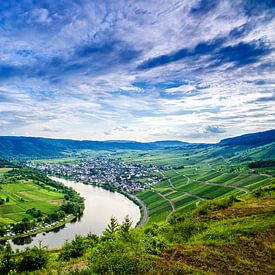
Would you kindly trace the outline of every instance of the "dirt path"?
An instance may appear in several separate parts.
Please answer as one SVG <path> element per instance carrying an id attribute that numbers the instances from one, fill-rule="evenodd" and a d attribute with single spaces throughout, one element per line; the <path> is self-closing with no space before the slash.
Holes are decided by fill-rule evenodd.
<path id="1" fill-rule="evenodd" d="M 166 222 L 170 217 L 176 210 L 176 209 L 172 201 L 173 200 L 168 199 L 167 197 L 153 189 L 153 191 L 163 198 L 164 199 L 170 203 L 172 210 L 166 217 Z"/>
<path id="2" fill-rule="evenodd" d="M 214 186 L 218 186 L 227 187 L 241 191 L 245 193 L 249 193 L 251 191 L 247 189 L 242 187 L 239 187 L 231 185 L 226 185 L 215 183 L 210 182 L 206 182 L 198 181 L 199 182 Z"/>
<path id="3" fill-rule="evenodd" d="M 194 197 L 203 201 L 209 200 L 208 199 L 201 197 L 186 191 L 182 191 L 180 192 L 185 193 L 177 197 L 172 199 L 172 201 L 176 201 L 175 200 L 180 198 L 186 195 Z"/>

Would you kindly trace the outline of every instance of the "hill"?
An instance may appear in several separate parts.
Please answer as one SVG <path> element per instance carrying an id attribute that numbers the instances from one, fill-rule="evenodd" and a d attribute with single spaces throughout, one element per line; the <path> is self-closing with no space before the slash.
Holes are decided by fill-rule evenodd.
<path id="1" fill-rule="evenodd" d="M 273 142 L 275 142 L 275 130 L 271 130 L 267 131 L 247 134 L 236 137 L 224 139 L 219 142 L 219 145 L 224 146 L 233 146 L 237 145 L 252 146 L 258 146 L 267 144 Z"/>
<path id="2" fill-rule="evenodd" d="M 98 141 L 82 140 L 60 139 L 56 139 L 36 137 L 0 136 L 0 156 L 8 158 L 48 158 L 65 156 L 74 156 L 78 153 L 86 150 L 101 151 L 128 150 L 156 150 L 168 148 L 177 148 L 186 147 L 190 149 L 195 148 L 206 148 L 216 146 L 216 147 L 243 146 L 254 147 L 270 143 L 275 141 L 275 130 L 268 131 L 250 134 L 232 138 L 225 139 L 215 145 L 205 144 L 195 144 L 174 140 L 167 140 L 151 142 L 139 142 L 123 140 L 113 141 Z"/>
<path id="3" fill-rule="evenodd" d="M 62 139 L 57 139 L 29 137 L 3 136 L 0 136 L 0 155 L 7 157 L 34 157 L 32 158 L 41 157 L 45 158 L 50 157 L 56 157 L 72 153 L 76 151 L 83 150 L 108 151 L 113 150 L 150 150 L 157 149 L 171 145 L 171 142 L 157 142 L 147 143 L 128 141 L 88 141 L 86 140 L 82 141 L 78 140 Z M 177 142 L 173 141 L 173 146 L 178 145 L 184 145 L 187 143 Z"/>

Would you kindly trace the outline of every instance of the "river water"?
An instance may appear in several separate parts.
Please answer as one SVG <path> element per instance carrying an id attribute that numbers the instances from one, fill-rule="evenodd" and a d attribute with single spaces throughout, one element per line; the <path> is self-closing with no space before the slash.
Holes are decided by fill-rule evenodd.
<path id="1" fill-rule="evenodd" d="M 11 240 L 9 241 L 13 249 L 23 250 L 27 247 L 38 246 L 41 241 L 41 246 L 46 246 L 49 248 L 58 248 L 62 246 L 66 240 L 70 241 L 74 239 L 75 234 L 85 236 L 90 233 L 93 233 L 100 236 L 109 223 L 112 216 L 116 218 L 120 224 L 127 214 L 132 221 L 134 227 L 140 219 L 140 214 L 139 207 L 130 200 L 121 194 L 116 192 L 111 192 L 98 187 L 88 185 L 54 177 L 50 178 L 67 186 L 72 188 L 85 198 L 85 209 L 81 218 L 78 220 L 67 224 L 62 228 L 46 233 L 41 233 L 33 236 Z"/>

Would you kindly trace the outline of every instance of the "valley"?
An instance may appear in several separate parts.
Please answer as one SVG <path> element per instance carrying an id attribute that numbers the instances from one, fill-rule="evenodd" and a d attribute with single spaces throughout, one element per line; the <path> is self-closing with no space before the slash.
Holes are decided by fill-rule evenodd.
<path id="1" fill-rule="evenodd" d="M 109 273 L 119 274 L 123 271 L 129 274 L 153 273 L 157 270 L 167 274 L 189 273 L 202 274 L 209 272 L 231 274 L 237 271 L 242 274 L 255 273 L 271 270 L 271 259 L 272 249 L 268 240 L 274 231 L 275 220 L 273 214 L 275 207 L 274 201 L 275 171 L 274 159 L 275 144 L 273 140 L 265 144 L 242 145 L 237 137 L 238 144 L 227 140 L 228 145 L 192 144 L 180 144 L 155 148 L 98 150 L 72 151 L 67 156 L 37 157 L 9 158 L 12 162 L 1 159 L 0 180 L 2 205 L 0 205 L 0 219 L 2 239 L 15 238 L 35 234 L 30 245 L 24 244 L 24 248 L 30 246 L 29 251 L 37 249 L 40 240 L 55 250 L 40 250 L 49 253 L 47 262 L 41 270 L 41 274 L 47 270 L 75 270 L 76 274 Z M 258 255 L 256 260 L 251 260 L 250 256 L 242 253 L 246 250 Z M 28 224 L 19 233 L 14 231 L 18 224 Z M 67 223 L 77 216 L 84 211 L 83 217 L 73 223 Z M 67 206 L 78 201 L 80 208 L 76 209 Z M 40 233 L 62 226 L 58 232 Z M 65 242 L 65 234 L 68 238 L 69 242 Z M 121 265 L 121 257 L 126 260 Z M 249 247 L 252 243 L 255 251 Z M 0 256 L 5 258 L 6 252 Z M 116 253 L 110 253 L 115 249 Z"/>

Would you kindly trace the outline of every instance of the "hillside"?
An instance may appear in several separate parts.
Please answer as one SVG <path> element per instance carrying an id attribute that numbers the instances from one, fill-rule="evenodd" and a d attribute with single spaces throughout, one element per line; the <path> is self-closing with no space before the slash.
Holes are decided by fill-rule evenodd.
<path id="1" fill-rule="evenodd" d="M 129 228 L 130 223 L 127 219 L 120 227 L 113 219 L 101 238 L 94 235 L 86 237 L 78 237 L 70 244 L 66 243 L 61 250 L 48 252 L 40 248 L 34 248 L 19 254 L 10 253 L 8 247 L 0 253 L 1 261 L 0 269 L 3 275 L 11 269 L 17 270 L 18 273 L 38 269 L 35 274 L 61 273 L 66 274 L 182 274 L 272 274 L 274 267 L 272 261 L 272 255 L 274 255 L 274 228 L 275 222 L 273 214 L 275 209 L 274 196 L 274 185 L 256 190 L 252 193 L 204 203 L 192 212 L 182 215 L 176 215 L 167 222 L 159 223 L 131 230 Z"/>
<path id="2" fill-rule="evenodd" d="M 174 142 L 157 142 L 147 143 L 128 141 L 86 141 L 63 139 L 53 139 L 45 138 L 27 137 L 0 136 L 0 155 L 4 157 L 13 158 L 45 158 L 65 156 L 70 155 L 74 155 L 77 151 L 84 150 L 104 151 L 105 150 L 147 150 L 158 149 L 164 147 L 171 146 L 169 145 L 176 146 L 174 145 L 181 146 L 186 145 L 186 143 L 178 142 L 172 141 Z"/>
<path id="3" fill-rule="evenodd" d="M 234 146 L 238 145 L 249 146 L 257 146 L 267 144 L 273 142 L 275 142 L 275 130 L 271 130 L 262 132 L 247 134 L 236 137 L 229 138 L 221 140 L 219 144 L 219 145 L 226 146 Z"/>
<path id="4" fill-rule="evenodd" d="M 0 156 L 8 158 L 47 158 L 72 156 L 84 154 L 87 157 L 87 151 L 103 151 L 126 150 L 154 150 L 185 147 L 188 149 L 196 148 L 221 147 L 225 146 L 230 147 L 238 146 L 242 149 L 249 147 L 255 147 L 273 142 L 275 141 L 275 130 L 269 130 L 271 131 L 260 132 L 222 140 L 221 142 L 215 145 L 203 144 L 195 144 L 174 140 L 169 140 L 150 142 L 139 142 L 123 140 L 113 141 L 99 141 L 60 139 L 56 139 L 33 137 L 0 136 Z"/>

